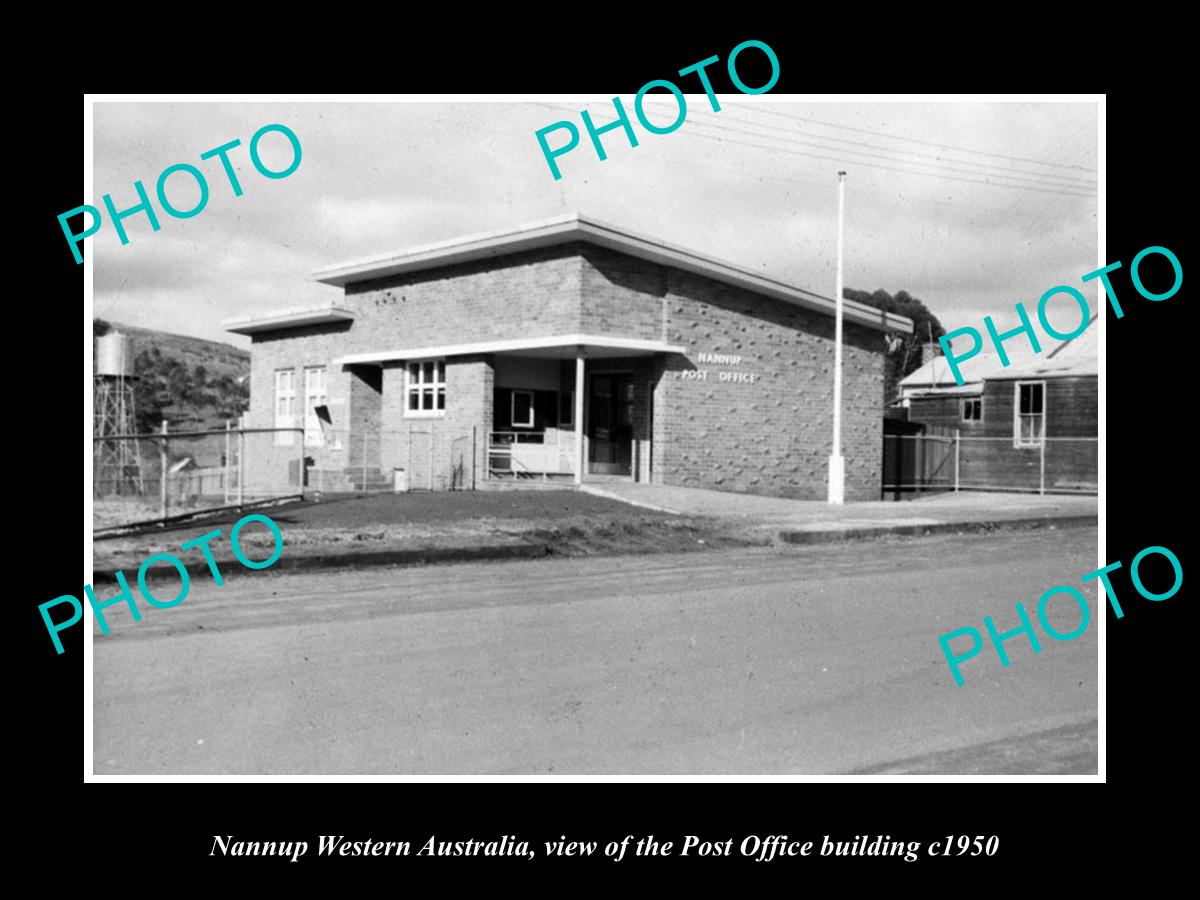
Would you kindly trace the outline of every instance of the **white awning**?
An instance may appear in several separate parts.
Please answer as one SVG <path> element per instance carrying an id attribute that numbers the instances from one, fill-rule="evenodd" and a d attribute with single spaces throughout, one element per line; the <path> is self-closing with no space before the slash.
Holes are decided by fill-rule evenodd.
<path id="1" fill-rule="evenodd" d="M 556 336 L 427 346 L 381 350 L 347 355 L 334 359 L 334 365 L 373 364 L 394 361 L 488 354 L 505 354 L 544 358 L 573 359 L 581 350 L 586 358 L 622 357 L 659 354 L 685 354 L 687 347 L 658 341 L 582 334 L 576 333 Z"/>

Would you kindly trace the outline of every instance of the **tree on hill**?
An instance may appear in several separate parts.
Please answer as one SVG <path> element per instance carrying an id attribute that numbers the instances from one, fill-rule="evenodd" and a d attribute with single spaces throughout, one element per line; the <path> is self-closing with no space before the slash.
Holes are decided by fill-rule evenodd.
<path id="1" fill-rule="evenodd" d="M 168 342 L 166 352 L 150 339 L 140 338 L 134 346 L 138 348 L 134 362 L 134 399 L 137 431 L 145 433 L 158 431 L 164 418 L 199 428 L 219 428 L 223 420 L 236 418 L 248 408 L 248 385 L 230 373 L 216 375 L 210 372 L 211 359 L 191 365 L 184 357 L 206 358 Z M 93 321 L 94 334 L 99 337 L 113 331 L 112 324 L 96 317 Z"/>
<path id="2" fill-rule="evenodd" d="M 945 330 L 937 318 L 920 299 L 903 290 L 898 291 L 894 296 L 881 289 L 870 292 L 846 288 L 842 291 L 844 298 L 865 304 L 874 308 L 908 317 L 913 321 L 914 331 L 898 345 L 888 351 L 885 373 L 884 400 L 888 404 L 898 396 L 898 382 L 921 365 L 921 345 L 936 340 L 945 334 Z"/>

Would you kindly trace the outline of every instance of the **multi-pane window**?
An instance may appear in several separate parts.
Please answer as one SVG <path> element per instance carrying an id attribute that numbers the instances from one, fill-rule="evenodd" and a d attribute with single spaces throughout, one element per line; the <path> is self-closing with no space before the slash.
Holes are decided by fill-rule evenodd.
<path id="1" fill-rule="evenodd" d="M 412 417 L 428 417 L 444 415 L 445 405 L 445 362 L 442 360 L 410 361 L 407 366 L 406 383 L 407 400 L 406 407 L 406 415 Z"/>
<path id="2" fill-rule="evenodd" d="M 296 412 L 295 369 L 282 369 L 275 372 L 275 404 L 274 427 L 278 429 L 296 428 Z M 295 433 L 289 431 L 276 431 L 274 437 L 276 446 L 290 446 L 294 443 Z"/>
<path id="3" fill-rule="evenodd" d="M 305 367 L 305 397 L 304 408 L 305 446 L 323 446 L 324 434 L 322 428 L 322 423 L 316 412 L 316 407 L 327 405 L 326 380 L 326 366 L 321 366 Z"/>
<path id="4" fill-rule="evenodd" d="M 967 398 L 962 401 L 962 412 L 961 417 L 963 421 L 982 421 L 982 398 Z"/>
<path id="5" fill-rule="evenodd" d="M 1015 386 L 1016 395 L 1015 400 L 1014 447 L 1042 447 L 1045 435 L 1045 382 L 1017 382 Z"/>

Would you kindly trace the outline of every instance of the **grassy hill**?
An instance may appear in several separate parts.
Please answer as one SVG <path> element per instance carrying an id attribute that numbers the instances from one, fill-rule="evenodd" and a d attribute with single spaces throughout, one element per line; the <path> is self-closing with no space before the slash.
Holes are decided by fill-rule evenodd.
<path id="1" fill-rule="evenodd" d="M 94 339 L 111 330 L 118 330 L 132 339 L 136 373 L 135 402 L 139 432 L 158 431 L 162 419 L 167 419 L 171 430 L 196 430 L 223 429 L 227 419 L 236 419 L 248 404 L 250 357 L 248 352 L 228 344 L 96 319 L 94 323 Z"/>

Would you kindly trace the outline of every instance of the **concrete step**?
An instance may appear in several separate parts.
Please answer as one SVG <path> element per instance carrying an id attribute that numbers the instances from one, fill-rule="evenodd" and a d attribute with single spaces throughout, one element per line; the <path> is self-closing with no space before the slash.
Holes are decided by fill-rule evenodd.
<path id="1" fill-rule="evenodd" d="M 480 490 L 504 491 L 509 490 L 575 490 L 576 486 L 571 476 L 564 477 L 551 477 L 544 481 L 539 478 L 535 480 L 529 480 L 523 479 L 515 480 L 509 477 L 480 480 L 475 487 Z"/>

